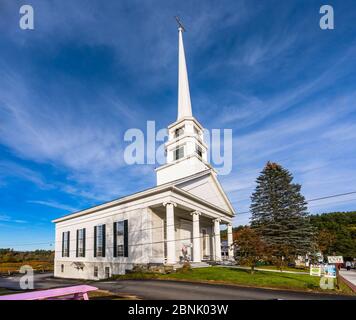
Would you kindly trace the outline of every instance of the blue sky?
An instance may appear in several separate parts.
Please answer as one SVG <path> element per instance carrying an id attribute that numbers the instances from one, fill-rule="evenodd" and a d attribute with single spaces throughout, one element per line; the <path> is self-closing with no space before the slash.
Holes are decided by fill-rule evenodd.
<path id="1" fill-rule="evenodd" d="M 22 1 L 2 0 L 0 7 L 0 246 L 19 249 L 52 248 L 54 228 L 50 221 L 56 217 L 155 185 L 154 165 L 127 166 L 123 160 L 124 132 L 130 128 L 145 128 L 147 120 L 155 120 L 157 128 L 164 128 L 176 119 L 177 93 L 177 31 L 173 15 L 181 15 L 187 30 L 184 36 L 194 116 L 207 128 L 231 128 L 233 132 L 233 171 L 220 179 L 238 213 L 248 210 L 250 197 L 257 176 L 268 160 L 279 162 L 293 173 L 307 199 L 356 190 L 356 13 L 354 0 L 328 1 L 335 9 L 335 30 L 320 30 L 319 25 L 321 1 L 162 1 L 95 1 L 69 0 L 27 1 L 35 10 L 35 31 L 24 31 L 19 28 L 19 11 Z M 309 208 L 312 213 L 356 209 L 356 194 L 312 203 Z M 234 220 L 235 225 L 248 223 L 249 214 L 240 214 Z"/>

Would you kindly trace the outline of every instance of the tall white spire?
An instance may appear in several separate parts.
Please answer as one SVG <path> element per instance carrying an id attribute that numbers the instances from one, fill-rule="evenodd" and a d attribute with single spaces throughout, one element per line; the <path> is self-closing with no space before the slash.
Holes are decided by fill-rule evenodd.
<path id="1" fill-rule="evenodd" d="M 180 24 L 178 28 L 179 38 L 179 63 L 178 86 L 178 116 L 177 120 L 186 117 L 192 117 L 192 112 L 190 94 L 188 77 L 186 64 L 182 33 L 184 29 Z"/>
<path id="2" fill-rule="evenodd" d="M 204 130 L 200 123 L 193 117 L 192 112 L 187 71 L 183 41 L 183 31 L 185 31 L 178 17 L 176 17 L 178 25 L 179 47 L 178 90 L 178 120 L 168 126 L 168 140 L 165 144 L 166 156 L 166 164 L 156 168 L 157 180 L 157 185 L 159 185 L 170 182 L 193 175 L 200 172 L 213 169 L 208 162 L 208 158 L 207 145 L 204 141 Z"/>

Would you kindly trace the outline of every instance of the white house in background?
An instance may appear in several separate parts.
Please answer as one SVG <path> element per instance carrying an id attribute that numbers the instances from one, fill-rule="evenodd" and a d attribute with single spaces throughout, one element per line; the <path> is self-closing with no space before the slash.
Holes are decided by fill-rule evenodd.
<path id="1" fill-rule="evenodd" d="M 155 187 L 78 212 L 73 213 L 54 220 L 55 226 L 55 267 L 54 272 L 56 277 L 91 279 L 102 279 L 114 274 L 122 274 L 136 265 L 163 264 L 176 266 L 182 260 L 182 256 L 189 257 L 193 264 L 201 264 L 205 261 L 221 261 L 220 224 L 226 224 L 228 229 L 228 245 L 232 244 L 232 219 L 235 211 L 217 178 L 217 173 L 207 161 L 207 147 L 203 139 L 203 126 L 193 117 L 192 112 L 182 33 L 183 29 L 179 26 L 179 58 L 178 119 L 168 127 L 169 137 L 166 144 L 167 158 L 166 164 L 156 169 L 157 183 Z M 230 248 L 228 255 L 233 259 L 233 252 Z"/>

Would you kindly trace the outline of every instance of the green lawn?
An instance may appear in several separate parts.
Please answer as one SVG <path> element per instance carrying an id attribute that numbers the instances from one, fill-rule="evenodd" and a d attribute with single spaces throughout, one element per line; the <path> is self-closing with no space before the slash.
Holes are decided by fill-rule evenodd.
<path id="1" fill-rule="evenodd" d="M 320 278 L 302 274 L 290 274 L 275 272 L 256 271 L 253 275 L 247 270 L 243 270 L 234 268 L 220 267 L 212 267 L 208 268 L 198 268 L 185 273 L 177 273 L 166 275 L 162 275 L 163 278 L 198 280 L 217 281 L 250 286 L 269 287 L 274 287 L 290 289 L 302 289 L 306 290 L 308 289 L 315 290 L 319 289 L 319 279 Z"/>
<path id="2" fill-rule="evenodd" d="M 301 268 L 287 267 L 283 267 L 283 271 L 303 272 L 309 272 L 309 269 L 305 268 Z M 256 267 L 256 268 L 272 270 L 280 271 L 278 267 L 276 266 L 271 265 L 267 265 L 265 266 L 260 266 Z"/>
<path id="3" fill-rule="evenodd" d="M 246 286 L 285 289 L 294 290 L 315 291 L 336 293 L 336 290 L 322 290 L 319 285 L 320 278 L 303 274 L 293 274 L 277 272 L 260 271 L 256 271 L 253 275 L 247 270 L 232 268 L 214 266 L 216 267 L 198 268 L 183 272 L 179 272 L 168 274 L 131 273 L 121 276 L 116 276 L 115 279 L 169 279 L 176 280 L 199 281 L 214 283 L 231 284 Z M 352 294 L 351 290 L 349 290 L 344 285 L 337 293 Z"/>
<path id="4" fill-rule="evenodd" d="M 134 300 L 138 299 L 136 297 L 132 295 L 122 294 L 117 294 L 109 291 L 103 290 L 95 290 L 97 291 L 93 291 L 89 292 L 89 299 L 92 300 Z"/>
<path id="5" fill-rule="evenodd" d="M 18 293 L 18 291 L 11 290 L 3 288 L 0 288 L 0 296 L 3 295 L 8 295 L 16 293 Z"/>

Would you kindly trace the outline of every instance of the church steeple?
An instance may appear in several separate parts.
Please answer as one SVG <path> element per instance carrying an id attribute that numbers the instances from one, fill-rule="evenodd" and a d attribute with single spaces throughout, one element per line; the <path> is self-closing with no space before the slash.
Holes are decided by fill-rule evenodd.
<path id="1" fill-rule="evenodd" d="M 182 34 L 185 30 L 180 21 L 176 18 L 178 23 L 179 53 L 178 84 L 178 116 L 175 122 L 168 126 L 168 131 L 169 135 L 168 140 L 165 144 L 166 158 L 166 164 L 156 169 L 157 179 L 157 185 L 162 184 L 193 175 L 208 169 L 213 170 L 207 159 L 207 146 L 204 141 L 203 128 L 199 122 L 193 117 L 192 112 L 188 78 Z"/>
<path id="2" fill-rule="evenodd" d="M 184 29 L 180 23 L 178 28 L 179 40 L 179 56 L 178 89 L 178 114 L 177 121 L 185 117 L 192 117 L 192 112 L 190 94 L 188 76 L 186 63 L 184 47 L 183 40 L 183 34 Z"/>

